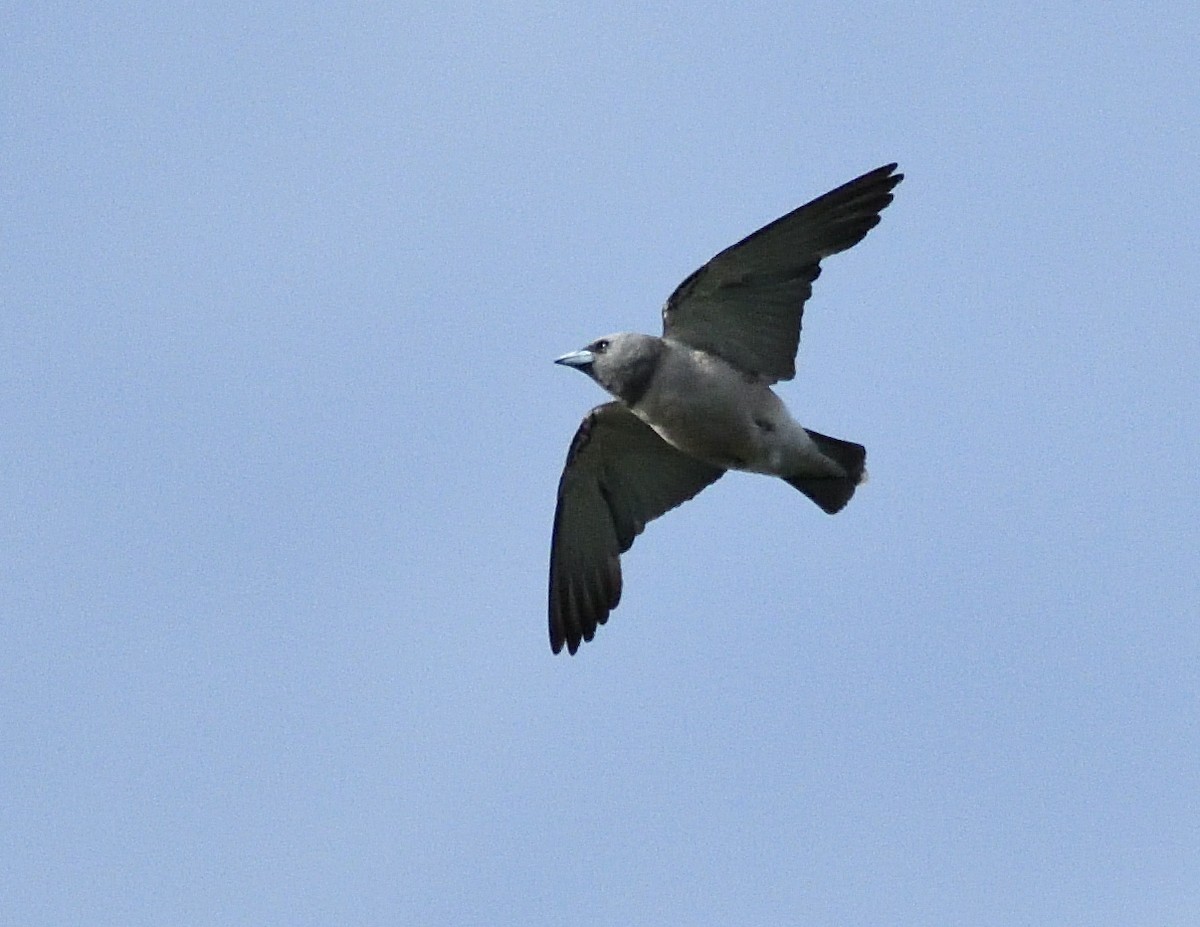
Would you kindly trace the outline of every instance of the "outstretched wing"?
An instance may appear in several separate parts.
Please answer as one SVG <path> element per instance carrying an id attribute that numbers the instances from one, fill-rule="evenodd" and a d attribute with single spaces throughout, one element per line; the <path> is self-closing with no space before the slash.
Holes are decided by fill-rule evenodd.
<path id="1" fill-rule="evenodd" d="M 720 477 L 724 471 L 675 449 L 619 402 L 611 402 L 593 409 L 583 420 L 571 444 L 559 486 L 551 546 L 549 586 L 549 636 L 552 650 L 557 654 L 565 644 L 572 655 L 583 640 L 591 641 L 598 624 L 603 624 L 620 599 L 622 585 L 619 555 L 629 548 L 648 522 L 687 500 Z"/>
<path id="2" fill-rule="evenodd" d="M 856 245 L 880 220 L 880 213 L 893 199 L 891 191 L 904 177 L 893 172 L 898 165 L 892 163 L 857 178 L 774 221 L 717 255 L 685 279 L 669 298 L 663 309 L 664 336 L 719 356 L 746 373 L 762 376 L 771 382 L 793 378 L 804 305 L 819 274 L 821 259 Z"/>

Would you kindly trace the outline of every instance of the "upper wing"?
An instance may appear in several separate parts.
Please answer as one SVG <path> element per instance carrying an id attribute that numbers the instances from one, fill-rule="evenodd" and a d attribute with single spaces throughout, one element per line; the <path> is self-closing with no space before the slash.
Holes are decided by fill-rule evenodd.
<path id="1" fill-rule="evenodd" d="M 804 304 L 820 271 L 819 260 L 857 244 L 879 221 L 879 214 L 893 199 L 890 191 L 904 178 L 892 163 L 857 178 L 774 221 L 720 253 L 686 278 L 669 298 L 663 309 L 664 336 L 719 356 L 744 372 L 762 376 L 772 381 L 792 379 Z"/>
<path id="2" fill-rule="evenodd" d="M 552 650 L 557 654 L 565 644 L 573 655 L 582 640 L 591 641 L 598 624 L 603 624 L 619 601 L 622 587 L 619 554 L 627 550 L 646 523 L 687 500 L 720 477 L 724 471 L 676 450 L 618 401 L 595 407 L 583 420 L 572 441 L 558 490 L 551 549 L 549 587 L 549 633 Z"/>

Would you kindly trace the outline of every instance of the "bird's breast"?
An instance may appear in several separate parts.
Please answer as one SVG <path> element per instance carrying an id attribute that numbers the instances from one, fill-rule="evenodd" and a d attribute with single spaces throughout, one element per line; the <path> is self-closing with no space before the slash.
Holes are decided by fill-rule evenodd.
<path id="1" fill-rule="evenodd" d="M 635 413 L 669 443 L 686 453 L 727 469 L 752 469 L 762 456 L 765 440 L 771 440 L 790 419 L 778 398 L 764 385 L 744 375 L 719 359 L 696 351 L 674 353 L 665 359 L 651 386 L 634 409 Z"/>

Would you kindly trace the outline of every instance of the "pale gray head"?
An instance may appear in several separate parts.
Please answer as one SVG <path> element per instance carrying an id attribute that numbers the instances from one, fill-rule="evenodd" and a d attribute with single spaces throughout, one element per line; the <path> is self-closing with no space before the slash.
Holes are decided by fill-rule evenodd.
<path id="1" fill-rule="evenodd" d="M 632 407 L 638 402 L 647 390 L 657 368 L 664 346 L 662 339 L 656 336 L 634 333 L 618 333 L 598 339 L 580 350 L 556 358 L 555 363 L 571 366 L 585 373 L 612 395 Z"/>

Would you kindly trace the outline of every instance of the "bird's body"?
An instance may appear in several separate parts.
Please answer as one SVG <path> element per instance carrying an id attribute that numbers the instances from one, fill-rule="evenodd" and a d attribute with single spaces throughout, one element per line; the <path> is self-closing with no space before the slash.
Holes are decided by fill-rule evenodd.
<path id="1" fill-rule="evenodd" d="M 780 477 L 830 514 L 841 511 L 865 477 L 865 448 L 802 427 L 771 388 L 775 382 L 792 378 L 803 310 L 823 258 L 855 245 L 877 222 L 902 177 L 891 164 L 866 174 L 785 215 L 715 256 L 680 283 L 663 308 L 663 336 L 619 332 L 557 359 L 584 372 L 615 398 L 588 413 L 573 439 L 560 482 L 551 549 L 549 623 L 551 649 L 576 651 L 581 641 L 589 640 L 619 602 L 622 585 L 619 558 L 648 522 L 695 495 L 730 469 Z"/>
<path id="2" fill-rule="evenodd" d="M 783 402 L 762 379 L 739 371 L 718 356 L 662 338 L 664 348 L 656 378 L 640 401 L 630 407 L 632 412 L 672 446 L 692 456 L 727 470 L 739 470 L 777 476 L 844 476 L 837 465 L 821 454 L 807 432 L 794 420 Z"/>

